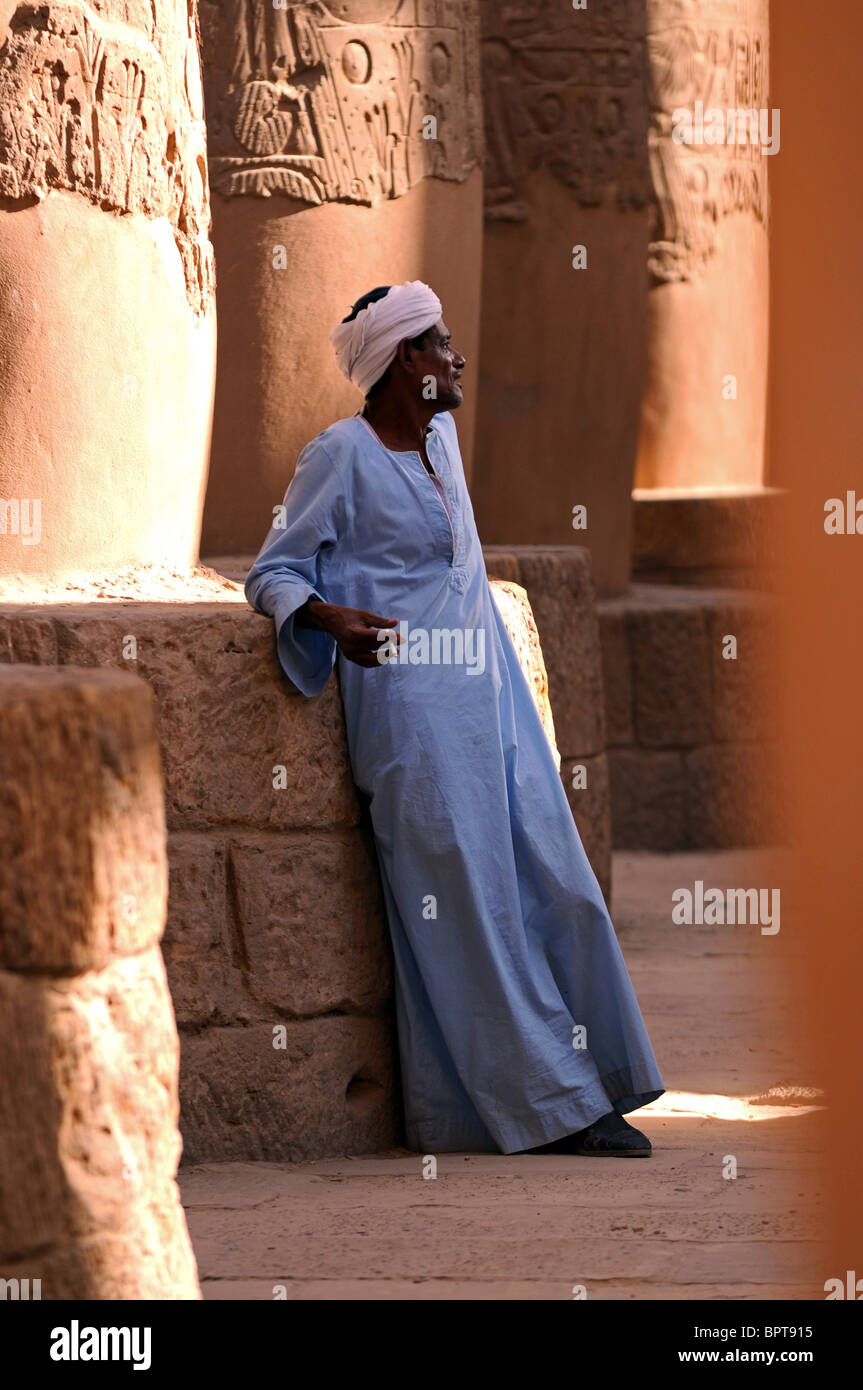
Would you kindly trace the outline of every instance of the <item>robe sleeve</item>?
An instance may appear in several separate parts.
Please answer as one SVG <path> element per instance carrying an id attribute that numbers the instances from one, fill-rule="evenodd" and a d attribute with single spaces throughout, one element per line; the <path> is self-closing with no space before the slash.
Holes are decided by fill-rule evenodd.
<path id="1" fill-rule="evenodd" d="M 245 595 L 255 611 L 273 617 L 279 661 L 286 674 L 305 696 L 318 695 L 325 687 L 335 661 L 336 643 L 328 633 L 296 624 L 296 611 L 310 598 L 327 601 L 320 584 L 321 551 L 337 542 L 344 513 L 343 489 L 340 468 L 321 443 L 314 439 L 300 454 L 294 476 L 285 495 L 284 502 L 245 581 Z"/>

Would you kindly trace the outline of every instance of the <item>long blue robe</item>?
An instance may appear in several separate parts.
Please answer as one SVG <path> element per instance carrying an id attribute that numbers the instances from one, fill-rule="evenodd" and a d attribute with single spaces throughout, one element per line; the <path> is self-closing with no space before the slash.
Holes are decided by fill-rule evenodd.
<path id="1" fill-rule="evenodd" d="M 439 413 L 427 437 L 427 453 L 449 496 L 451 519 L 418 452 L 389 451 L 361 415 L 337 421 L 303 449 L 283 506 L 246 580 L 246 597 L 257 610 L 274 618 L 280 665 L 304 695 L 322 691 L 337 656 L 354 780 L 368 796 L 394 952 L 398 1030 L 408 1146 L 421 1152 L 524 1150 L 580 1130 L 613 1108 L 624 1114 L 660 1096 L 663 1084 L 599 885 L 586 857 L 528 684 L 490 591 L 451 413 Z M 484 662 L 469 637 L 463 664 L 394 661 L 367 670 L 343 658 L 328 634 L 296 625 L 295 612 L 310 596 L 408 622 L 406 652 L 422 657 L 420 629 L 484 631 Z"/>

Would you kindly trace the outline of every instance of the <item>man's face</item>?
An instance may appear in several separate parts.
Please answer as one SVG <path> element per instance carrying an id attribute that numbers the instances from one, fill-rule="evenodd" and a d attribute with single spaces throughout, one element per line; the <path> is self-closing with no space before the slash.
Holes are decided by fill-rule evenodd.
<path id="1" fill-rule="evenodd" d="M 416 367 L 416 375 L 423 399 L 435 405 L 438 411 L 453 410 L 462 404 L 464 398 L 460 379 L 467 359 L 452 346 L 450 333 L 442 319 L 428 332 L 425 348 L 421 350 L 413 349 Z"/>

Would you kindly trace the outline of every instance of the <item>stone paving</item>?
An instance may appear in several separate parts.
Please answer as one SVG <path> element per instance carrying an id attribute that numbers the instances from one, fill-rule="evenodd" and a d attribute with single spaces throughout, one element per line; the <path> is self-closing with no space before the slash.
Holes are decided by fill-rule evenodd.
<path id="1" fill-rule="evenodd" d="M 671 855 L 617 854 L 614 859 L 614 917 L 669 1092 L 636 1118 L 655 1144 L 648 1161 L 484 1155 L 441 1155 L 434 1180 L 423 1178 L 423 1157 L 402 1150 L 298 1164 L 208 1164 L 181 1169 L 181 1188 L 206 1299 L 368 1300 L 681 1299 L 823 1298 L 825 1266 L 819 1247 L 819 1145 L 824 1103 L 796 1053 L 793 991 L 785 976 L 794 951 L 793 887 L 789 857 L 766 851 Z M 700 878 L 708 886 L 782 887 L 781 931 L 770 937 L 755 926 L 678 926 L 671 923 L 671 892 Z"/>

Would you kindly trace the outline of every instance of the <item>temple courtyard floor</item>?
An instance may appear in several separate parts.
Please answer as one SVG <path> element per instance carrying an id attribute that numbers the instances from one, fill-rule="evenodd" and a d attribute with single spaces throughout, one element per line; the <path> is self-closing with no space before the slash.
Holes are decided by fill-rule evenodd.
<path id="1" fill-rule="evenodd" d="M 205 1299 L 326 1300 L 823 1299 L 828 1270 L 819 1246 L 820 1206 L 819 1152 L 825 1103 L 806 1070 L 792 980 L 795 951 L 792 863 L 787 853 L 751 850 L 667 855 L 616 853 L 611 910 L 668 1090 L 658 1103 L 629 1117 L 650 1136 L 655 1152 L 647 1161 L 547 1156 L 438 1155 L 436 1177 L 423 1177 L 433 1165 L 404 1150 L 302 1163 L 213 1163 L 180 1169 L 180 1183 Z M 671 893 L 700 881 L 708 887 L 781 888 L 781 926 L 772 934 L 761 925 L 680 925 L 673 923 Z"/>

